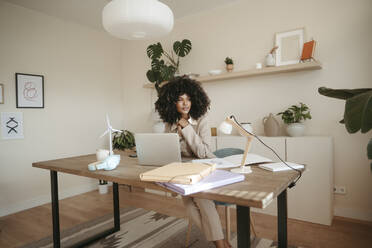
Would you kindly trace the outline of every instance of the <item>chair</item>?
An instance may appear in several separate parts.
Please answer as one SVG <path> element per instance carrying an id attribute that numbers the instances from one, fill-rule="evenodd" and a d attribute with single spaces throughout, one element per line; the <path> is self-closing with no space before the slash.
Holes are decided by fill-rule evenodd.
<path id="1" fill-rule="evenodd" d="M 231 238 L 230 215 L 230 207 L 234 204 L 217 201 L 214 201 L 217 207 L 218 206 L 224 206 L 225 208 L 225 222 L 226 238 L 229 242 Z M 244 153 L 244 150 L 237 148 L 225 148 L 214 151 L 214 154 L 216 157 L 221 158 L 225 157 Z M 187 232 L 185 247 L 188 247 L 192 225 L 192 223 L 190 219 L 189 218 L 189 222 Z M 252 218 L 250 215 L 251 221 L 250 220 L 251 225 L 251 229 L 256 237 L 256 234 L 252 220 Z"/>

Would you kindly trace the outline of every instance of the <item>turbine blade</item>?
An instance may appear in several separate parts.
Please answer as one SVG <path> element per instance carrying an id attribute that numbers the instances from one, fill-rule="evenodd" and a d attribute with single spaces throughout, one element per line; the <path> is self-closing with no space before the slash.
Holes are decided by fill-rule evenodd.
<path id="1" fill-rule="evenodd" d="M 123 131 L 115 129 L 112 129 L 112 131 L 122 133 Z"/>
<path id="2" fill-rule="evenodd" d="M 106 114 L 106 118 L 107 124 L 110 128 L 111 126 L 110 121 L 108 115 L 109 114 Z"/>
<path id="3" fill-rule="evenodd" d="M 110 130 L 106 130 L 99 138 L 101 138 L 106 135 L 109 131 Z"/>

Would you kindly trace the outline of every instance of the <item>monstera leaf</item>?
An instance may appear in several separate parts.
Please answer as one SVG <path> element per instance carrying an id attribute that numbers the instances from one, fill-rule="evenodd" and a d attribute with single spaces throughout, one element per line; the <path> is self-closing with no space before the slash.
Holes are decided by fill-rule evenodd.
<path id="1" fill-rule="evenodd" d="M 159 71 L 155 71 L 151 69 L 152 70 L 148 70 L 146 74 L 147 77 L 149 81 L 153 83 L 158 81 L 160 77 L 160 73 Z"/>
<path id="2" fill-rule="evenodd" d="M 346 128 L 349 133 L 354 133 L 360 130 L 363 133 L 365 133 L 372 129 L 372 88 L 354 89 L 332 89 L 324 87 L 319 87 L 318 91 L 321 95 L 346 100 L 345 106 L 344 119 L 339 122 L 344 123 Z"/>
<path id="3" fill-rule="evenodd" d="M 371 88 L 352 89 L 332 89 L 324 87 L 320 87 L 318 90 L 318 92 L 322 95 L 334 98 L 343 99 L 345 100 L 356 95 L 372 90 Z"/>
<path id="4" fill-rule="evenodd" d="M 160 74 L 163 82 L 164 81 L 168 81 L 173 78 L 176 71 L 176 68 L 174 66 L 170 65 L 168 66 L 164 66 L 160 68 Z"/>
<path id="5" fill-rule="evenodd" d="M 175 42 L 173 46 L 173 49 L 176 54 L 181 57 L 185 57 L 191 50 L 192 48 L 191 41 L 186 39 L 185 39 L 181 41 L 183 42 L 177 41 Z"/>
<path id="6" fill-rule="evenodd" d="M 155 59 L 159 59 L 162 55 L 164 51 L 160 42 L 153 44 L 148 46 L 147 50 L 147 54 L 149 58 L 153 60 Z"/>
<path id="7" fill-rule="evenodd" d="M 344 119 L 339 122 L 343 123 L 349 133 L 354 133 L 360 130 L 362 133 L 366 133 L 372 129 L 372 88 L 350 89 L 331 89 L 324 87 L 320 87 L 318 90 L 319 93 L 326 96 L 346 100 L 345 107 L 344 115 Z M 372 140 L 371 138 L 367 147 L 367 155 L 369 159 L 372 159 Z M 372 161 L 370 165 L 372 171 Z"/>
<path id="8" fill-rule="evenodd" d="M 154 70 L 159 71 L 165 64 L 164 60 L 153 59 L 151 63 L 151 67 L 153 71 Z"/>
<path id="9" fill-rule="evenodd" d="M 346 128 L 349 133 L 354 133 L 360 130 L 363 133 L 365 133 L 372 129 L 372 90 L 365 92 L 347 99 L 346 100 L 345 107 L 344 120 Z"/>

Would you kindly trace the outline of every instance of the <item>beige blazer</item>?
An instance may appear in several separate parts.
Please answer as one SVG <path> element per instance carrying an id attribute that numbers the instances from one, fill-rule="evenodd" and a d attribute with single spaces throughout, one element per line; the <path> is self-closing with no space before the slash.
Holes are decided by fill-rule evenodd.
<path id="1" fill-rule="evenodd" d="M 182 129 L 182 136 L 180 136 L 180 140 L 181 152 L 182 156 L 190 157 L 205 158 L 214 158 L 215 156 L 211 151 L 211 134 L 210 127 L 208 121 L 207 115 L 205 115 L 196 120 L 191 118 L 187 121 L 189 121 L 189 125 Z M 173 125 L 166 124 L 165 128 L 165 132 L 177 133 L 177 124 L 171 124 Z"/>

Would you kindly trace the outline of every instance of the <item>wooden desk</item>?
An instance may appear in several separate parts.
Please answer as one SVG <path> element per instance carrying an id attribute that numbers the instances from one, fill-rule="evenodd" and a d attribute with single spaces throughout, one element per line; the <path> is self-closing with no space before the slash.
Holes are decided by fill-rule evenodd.
<path id="1" fill-rule="evenodd" d="M 279 248 L 287 248 L 287 188 L 292 181 L 296 179 L 298 173 L 294 171 L 290 171 L 273 173 L 253 166 L 251 174 L 247 174 L 245 181 L 201 192 L 193 195 L 194 197 L 214 200 L 236 204 L 237 206 L 237 228 L 238 248 L 250 247 L 250 207 L 263 208 L 267 206 L 276 198 L 278 198 L 278 238 Z M 119 166 L 115 170 L 109 171 L 89 171 L 87 167 L 89 163 L 96 162 L 95 154 L 54 160 L 32 163 L 33 167 L 51 170 L 51 178 L 52 214 L 53 222 L 53 235 L 54 247 L 60 247 L 59 213 L 58 200 L 58 189 L 57 172 L 60 172 L 114 182 L 113 183 L 114 227 L 109 230 L 86 241 L 88 243 L 112 233 L 120 230 L 119 209 L 118 184 L 124 184 L 144 188 L 154 189 L 168 192 L 170 191 L 151 182 L 143 182 L 139 180 L 139 174 L 154 168 L 152 167 L 139 165 L 137 159 L 128 157 L 129 153 L 125 152 L 119 152 L 121 159 Z M 81 243 L 76 245 L 81 247 Z"/>

